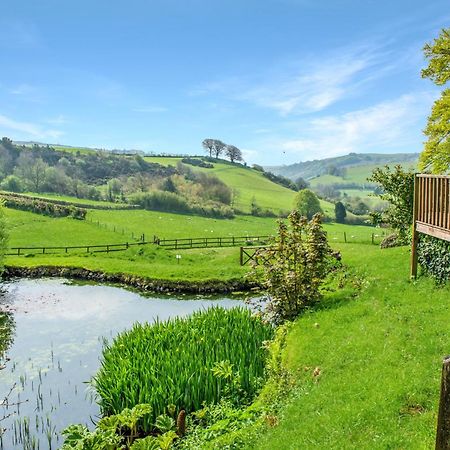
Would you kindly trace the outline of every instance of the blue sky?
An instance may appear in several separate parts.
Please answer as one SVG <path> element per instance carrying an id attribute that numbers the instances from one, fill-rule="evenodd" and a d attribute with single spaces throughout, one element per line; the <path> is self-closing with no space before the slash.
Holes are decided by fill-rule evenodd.
<path id="1" fill-rule="evenodd" d="M 2 0 L 0 19 L 0 135 L 16 139 L 102 148 L 131 148 L 155 152 L 200 154 L 202 140 L 207 137 L 217 138 L 241 148 L 248 163 L 283 164 L 356 152 L 419 152 L 423 146 L 422 130 L 431 106 L 439 91 L 430 81 L 421 79 L 420 70 L 424 65 L 422 47 L 450 23 L 449 1 L 397 0 L 126 0 Z"/>

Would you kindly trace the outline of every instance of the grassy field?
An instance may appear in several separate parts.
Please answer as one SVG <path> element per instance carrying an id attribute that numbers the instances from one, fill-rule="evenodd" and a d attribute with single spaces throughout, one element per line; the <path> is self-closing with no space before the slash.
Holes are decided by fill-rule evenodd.
<path id="1" fill-rule="evenodd" d="M 6 209 L 11 247 L 71 246 L 95 245 L 133 242 L 131 232 L 137 241 L 143 232 L 151 243 L 155 234 L 162 238 L 179 238 L 245 236 L 274 234 L 276 230 L 276 219 L 260 218 L 249 216 L 239 216 L 234 219 L 222 220 L 138 210 L 134 211 L 106 211 L 90 210 L 87 217 L 91 220 L 80 221 L 69 218 L 52 218 L 28 212 Z M 218 279 L 225 280 L 241 276 L 246 271 L 239 266 L 239 248 L 214 248 L 171 251 L 150 244 L 141 248 L 133 248 L 126 251 L 108 254 L 102 253 L 86 253 L 81 250 L 59 255 L 37 254 L 32 257 L 7 257 L 7 264 L 21 266 L 51 265 L 81 267 L 113 273 L 121 272 L 162 279 Z M 374 233 L 376 244 L 382 239 L 381 230 L 369 227 L 328 223 L 324 225 L 332 245 L 338 248 L 345 241 L 370 245 Z M 176 264 L 175 253 L 183 254 L 180 263 Z"/>
<path id="2" fill-rule="evenodd" d="M 320 184 L 326 185 L 330 184 L 339 183 L 349 183 L 368 184 L 370 183 L 367 179 L 378 166 L 373 164 L 371 165 L 364 165 L 352 167 L 348 168 L 344 177 L 340 177 L 334 176 L 328 174 L 319 176 L 314 178 L 309 181 L 312 187 L 315 187 Z M 406 169 L 413 169 L 416 167 L 415 163 L 407 162 L 401 165 Z M 392 167 L 396 164 L 391 164 L 390 167 Z"/>
<path id="3" fill-rule="evenodd" d="M 449 353 L 448 326 L 450 319 L 450 287 L 438 288 L 431 279 L 422 278 L 415 282 L 409 281 L 409 251 L 406 247 L 383 250 L 370 246 L 363 247 L 345 244 L 342 248 L 343 260 L 360 279 L 360 293 L 354 297 L 343 291 L 328 296 L 320 309 L 303 316 L 292 327 L 283 357 L 297 380 L 298 394 L 285 410 L 279 426 L 267 429 L 255 445 L 255 449 L 393 449 L 419 449 L 434 448 L 441 365 L 442 358 Z"/>
<path id="4" fill-rule="evenodd" d="M 9 247 L 16 247 L 79 245 L 110 243 L 117 243 L 126 242 L 126 239 L 121 234 L 102 229 L 87 221 L 82 221 L 69 218 L 53 218 L 29 212 L 20 211 L 6 208 L 5 210 L 9 235 Z"/>

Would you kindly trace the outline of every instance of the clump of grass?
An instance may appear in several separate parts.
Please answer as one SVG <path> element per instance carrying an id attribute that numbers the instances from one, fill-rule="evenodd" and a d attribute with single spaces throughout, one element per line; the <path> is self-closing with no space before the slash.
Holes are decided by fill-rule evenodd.
<path id="1" fill-rule="evenodd" d="M 124 409 L 143 403 L 151 405 L 152 411 L 142 424 L 144 432 L 151 432 L 155 419 L 160 415 L 166 413 L 168 405 L 175 405 L 177 411 L 184 410 L 188 413 L 200 409 L 204 404 L 217 402 L 223 395 L 227 395 L 239 385 L 239 395 L 250 399 L 257 391 L 263 376 L 267 352 L 263 342 L 272 339 L 273 329 L 244 308 L 225 309 L 214 307 L 202 312 L 198 312 L 187 318 L 179 318 L 152 324 L 135 324 L 132 329 L 117 336 L 113 342 L 104 346 L 101 367 L 92 382 L 98 394 L 98 401 L 103 415 L 117 414 Z M 218 376 L 216 368 L 220 362 L 231 368 L 232 376 Z"/>

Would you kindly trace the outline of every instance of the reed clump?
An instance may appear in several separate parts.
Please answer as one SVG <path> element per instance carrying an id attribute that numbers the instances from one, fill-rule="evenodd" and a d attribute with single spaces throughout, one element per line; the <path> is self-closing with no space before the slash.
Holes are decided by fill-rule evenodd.
<path id="1" fill-rule="evenodd" d="M 118 335 L 112 343 L 105 343 L 101 366 L 92 383 L 98 395 L 98 402 L 104 416 L 116 414 L 125 409 L 143 403 L 151 405 L 151 413 L 142 423 L 144 433 L 151 433 L 157 416 L 167 413 L 168 405 L 175 405 L 174 414 L 184 410 L 188 413 L 201 409 L 206 404 L 217 402 L 221 397 L 235 394 L 241 399 L 251 399 L 256 393 L 263 377 L 267 352 L 264 343 L 273 337 L 273 328 L 244 308 L 235 308 L 228 310 L 218 307 L 212 307 L 207 310 L 195 313 L 187 318 L 179 318 L 152 324 L 136 324 L 129 330 Z M 227 368 L 228 373 L 222 374 L 216 368 L 222 364 Z"/>

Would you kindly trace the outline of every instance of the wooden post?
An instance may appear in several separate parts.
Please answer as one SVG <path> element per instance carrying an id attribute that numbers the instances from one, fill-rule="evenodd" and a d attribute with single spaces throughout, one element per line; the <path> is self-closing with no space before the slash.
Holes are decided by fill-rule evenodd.
<path id="1" fill-rule="evenodd" d="M 441 384 L 440 400 L 438 416 L 436 439 L 436 450 L 450 450 L 450 356 L 447 356 L 443 361 Z"/>
<path id="2" fill-rule="evenodd" d="M 372 233 L 371 238 L 371 242 L 373 246 L 374 243 L 374 233 Z"/>
<path id="3" fill-rule="evenodd" d="M 347 243 L 346 233 L 344 230 L 344 242 Z"/>
<path id="4" fill-rule="evenodd" d="M 414 180 L 414 202 L 413 207 L 412 230 L 411 257 L 410 278 L 417 278 L 417 268 L 418 258 L 417 253 L 418 237 L 418 233 L 416 229 L 416 224 L 418 212 L 418 205 L 419 197 L 418 199 L 419 185 L 419 180 L 416 174 Z"/>
<path id="5" fill-rule="evenodd" d="M 240 250 L 240 265 L 243 266 L 243 248 L 241 245 Z"/>

